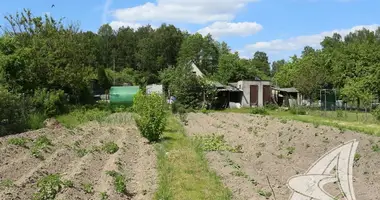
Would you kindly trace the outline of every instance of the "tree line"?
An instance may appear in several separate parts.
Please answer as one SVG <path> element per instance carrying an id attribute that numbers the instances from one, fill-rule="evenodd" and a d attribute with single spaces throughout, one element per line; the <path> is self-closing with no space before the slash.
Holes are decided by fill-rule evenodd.
<path id="1" fill-rule="evenodd" d="M 102 25 L 96 33 L 82 30 L 75 24 L 65 24 L 63 20 L 54 18 L 50 16 L 34 16 L 30 10 L 26 9 L 20 12 L 5 17 L 7 23 L 1 26 L 0 45 L 0 102 L 1 113 L 0 121 L 3 132 L 16 129 L 23 123 L 23 116 L 29 117 L 29 113 L 40 113 L 44 117 L 49 117 L 67 113 L 72 105 L 93 104 L 92 84 L 95 79 L 102 89 L 108 90 L 112 85 L 120 85 L 124 83 L 143 86 L 154 83 L 163 83 L 165 88 L 178 96 L 180 101 L 193 107 L 199 106 L 201 98 L 199 91 L 206 90 L 208 85 L 205 80 L 199 80 L 190 72 L 189 63 L 194 63 L 211 80 L 215 80 L 224 83 L 257 77 L 268 80 L 271 74 L 267 55 L 263 52 L 256 52 L 251 59 L 241 59 L 237 52 L 232 52 L 227 43 L 214 40 L 210 34 L 204 36 L 198 33 L 192 34 L 181 30 L 173 25 L 163 24 L 155 30 L 149 25 L 134 29 L 130 27 L 122 27 L 114 31 L 111 26 L 107 24 Z"/>
<path id="2" fill-rule="evenodd" d="M 288 61 L 281 60 L 273 63 L 274 80 L 282 87 L 295 87 L 303 94 L 312 100 L 318 99 L 320 89 L 336 89 L 338 92 L 338 98 L 359 107 L 369 108 L 374 100 L 378 99 L 380 91 L 380 27 L 376 30 L 372 31 L 365 29 L 360 30 L 350 33 L 344 37 L 337 33 L 330 37 L 325 37 L 321 43 L 321 49 L 315 49 L 309 46 L 305 46 L 300 57 L 294 56 Z"/>

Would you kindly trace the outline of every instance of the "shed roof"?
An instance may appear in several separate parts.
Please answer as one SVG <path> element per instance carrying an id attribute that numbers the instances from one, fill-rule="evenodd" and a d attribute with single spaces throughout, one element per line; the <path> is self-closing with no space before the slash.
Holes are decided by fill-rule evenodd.
<path id="1" fill-rule="evenodd" d="M 298 93 L 298 90 L 296 88 L 292 87 L 293 88 L 272 88 L 275 90 L 281 91 L 289 93 Z"/>

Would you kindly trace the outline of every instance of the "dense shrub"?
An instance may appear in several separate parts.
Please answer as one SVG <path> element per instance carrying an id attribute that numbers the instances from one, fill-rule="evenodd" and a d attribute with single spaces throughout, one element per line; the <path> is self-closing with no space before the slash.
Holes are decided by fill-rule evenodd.
<path id="1" fill-rule="evenodd" d="M 48 91 L 44 88 L 45 89 L 40 89 L 35 91 L 32 99 L 32 105 L 36 110 L 37 111 L 48 117 L 50 117 L 58 115 L 63 114 L 68 111 L 67 110 L 67 106 L 66 108 L 67 103 L 65 95 L 63 90 L 54 90 Z"/>
<path id="2" fill-rule="evenodd" d="M 26 109 L 21 96 L 10 93 L 7 89 L 0 87 L 0 136 L 6 135 L 23 131 L 26 127 L 25 116 Z"/>
<path id="3" fill-rule="evenodd" d="M 159 140 L 164 130 L 166 124 L 167 116 L 166 108 L 166 103 L 161 95 L 155 93 L 147 95 L 143 92 L 139 92 L 134 98 L 133 110 L 136 112 L 135 120 L 138 127 L 143 137 L 147 138 L 150 142 Z"/>
<path id="4" fill-rule="evenodd" d="M 250 113 L 252 114 L 263 115 L 267 115 L 268 113 L 266 109 L 262 107 L 253 107 L 252 109 L 251 107 Z"/>

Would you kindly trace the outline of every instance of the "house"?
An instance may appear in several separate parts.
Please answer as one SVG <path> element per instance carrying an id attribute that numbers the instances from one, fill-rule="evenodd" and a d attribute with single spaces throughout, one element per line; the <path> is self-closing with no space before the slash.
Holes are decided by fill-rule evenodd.
<path id="1" fill-rule="evenodd" d="M 235 83 L 230 83 L 227 85 L 223 85 L 215 81 L 214 84 L 217 88 L 218 92 L 217 99 L 218 97 L 217 107 L 223 108 L 234 107 L 251 107 L 256 106 L 261 107 L 268 103 L 272 102 L 271 81 L 261 80 L 259 78 L 255 78 L 255 80 L 242 80 Z M 200 77 L 204 77 L 205 76 L 194 63 L 191 64 L 193 73 Z"/>
<path id="2" fill-rule="evenodd" d="M 257 77 L 256 80 L 242 80 L 237 82 L 236 84 L 237 88 L 241 90 L 243 94 L 241 101 L 241 106 L 244 107 L 262 107 L 266 105 L 267 104 L 272 102 L 271 82 L 266 80 L 261 80 Z"/>

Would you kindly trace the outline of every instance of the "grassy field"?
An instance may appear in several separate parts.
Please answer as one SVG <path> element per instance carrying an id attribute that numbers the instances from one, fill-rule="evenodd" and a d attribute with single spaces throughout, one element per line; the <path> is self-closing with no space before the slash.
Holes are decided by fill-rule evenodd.
<path id="1" fill-rule="evenodd" d="M 204 153 L 200 147 L 199 144 L 192 140 L 184 134 L 184 130 L 181 124 L 173 117 L 170 116 L 167 129 L 164 134 L 164 141 L 157 145 L 158 157 L 159 187 L 156 196 L 156 200 L 169 199 L 173 200 L 212 199 L 217 199 L 224 200 L 231 199 L 231 194 L 229 190 L 225 188 L 215 173 L 209 170 L 207 161 L 204 156 Z"/>
<path id="2" fill-rule="evenodd" d="M 346 129 L 365 133 L 373 135 L 380 136 L 380 123 L 369 113 L 359 113 L 348 111 L 343 111 L 340 113 L 336 111 L 328 111 L 312 110 L 308 110 L 306 115 L 295 115 L 288 111 L 279 110 L 271 111 L 267 110 L 269 115 L 283 119 L 290 120 L 295 120 L 310 123 L 317 125 L 324 125 L 333 126 L 342 129 Z M 241 109 L 228 109 L 221 112 L 247 113 L 250 113 L 251 109 L 247 108 Z"/>

